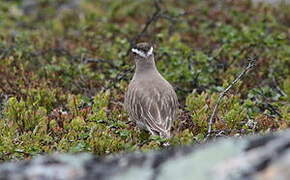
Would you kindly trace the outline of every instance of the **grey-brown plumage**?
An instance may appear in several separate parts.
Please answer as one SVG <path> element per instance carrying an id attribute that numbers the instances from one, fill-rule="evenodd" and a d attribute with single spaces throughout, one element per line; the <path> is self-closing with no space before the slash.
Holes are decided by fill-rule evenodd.
<path id="1" fill-rule="evenodd" d="M 176 119 L 178 106 L 178 100 L 175 92 L 173 88 L 161 75 L 158 71 L 155 65 L 154 57 L 153 52 L 153 47 L 147 43 L 140 43 L 132 49 L 133 58 L 134 58 L 136 66 L 135 73 L 129 85 L 128 90 L 125 96 L 125 109 L 128 111 L 130 119 L 136 121 L 137 125 L 142 128 L 147 129 L 151 134 L 155 135 L 159 135 L 166 138 L 170 137 L 170 131 L 174 120 Z"/>

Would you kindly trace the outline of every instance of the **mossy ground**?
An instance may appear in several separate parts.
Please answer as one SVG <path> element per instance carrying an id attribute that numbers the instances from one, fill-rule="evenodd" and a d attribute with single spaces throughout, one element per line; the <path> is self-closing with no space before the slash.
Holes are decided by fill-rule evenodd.
<path id="1" fill-rule="evenodd" d="M 127 55 L 131 40 L 142 31 L 147 21 L 155 12 L 153 1 L 137 1 L 133 0 L 117 1 L 113 0 L 107 1 L 69 1 L 47 0 L 37 1 L 32 7 L 20 1 L 12 1 L 2 0 L 0 6 L 0 161 L 29 158 L 38 154 L 56 152 L 75 152 L 88 151 L 100 155 L 137 150 L 147 150 L 159 148 L 164 139 L 151 136 L 146 132 L 140 131 L 136 128 L 134 122 L 129 122 L 127 115 L 122 106 L 125 91 L 132 74 L 133 63 Z M 284 5 L 277 8 L 264 4 L 254 5 L 248 1 L 219 1 L 209 0 L 177 1 L 169 0 L 160 4 L 160 18 L 153 22 L 139 40 L 154 42 L 158 69 L 176 89 L 181 106 L 179 118 L 174 127 L 174 137 L 169 140 L 173 145 L 199 143 L 207 134 L 207 122 L 220 92 L 243 70 L 249 57 L 257 57 L 257 65 L 235 86 L 230 91 L 221 103 L 213 128 L 215 135 L 232 136 L 274 131 L 290 127 L 290 109 L 289 105 L 290 89 L 290 6 Z"/>

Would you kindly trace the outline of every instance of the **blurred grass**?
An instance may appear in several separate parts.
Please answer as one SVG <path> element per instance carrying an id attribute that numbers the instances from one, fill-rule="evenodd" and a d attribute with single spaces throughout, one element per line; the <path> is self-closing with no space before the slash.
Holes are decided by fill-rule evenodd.
<path id="1" fill-rule="evenodd" d="M 131 40 L 138 34 L 155 11 L 154 1 L 136 1 L 132 0 L 120 1 L 76 1 L 55 0 L 29 1 L 11 1 L 2 0 L 0 4 L 0 155 L 0 161 L 29 158 L 40 153 L 89 151 L 101 155 L 117 152 L 139 150 L 145 151 L 158 148 L 165 140 L 158 137 L 150 137 L 148 133 L 138 130 L 133 122 L 128 122 L 127 115 L 122 106 L 123 97 L 132 74 L 133 63 L 127 55 Z M 156 43 L 155 54 L 159 71 L 175 86 L 182 107 L 179 118 L 174 127 L 174 136 L 170 141 L 172 145 L 198 143 L 206 136 L 208 119 L 219 93 L 242 71 L 249 57 L 257 57 L 257 66 L 222 100 L 213 129 L 216 134 L 232 136 L 273 131 L 288 128 L 290 124 L 290 78 L 289 74 L 290 60 L 290 6 L 286 5 L 276 8 L 266 4 L 253 5 L 250 1 L 177 1 L 169 0 L 160 4 L 162 17 L 150 25 L 147 32 L 138 40 Z"/>

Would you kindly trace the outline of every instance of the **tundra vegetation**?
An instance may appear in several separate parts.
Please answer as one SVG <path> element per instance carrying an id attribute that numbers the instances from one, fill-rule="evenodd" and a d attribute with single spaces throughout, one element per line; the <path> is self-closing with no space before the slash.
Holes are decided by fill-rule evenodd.
<path id="1" fill-rule="evenodd" d="M 136 128 L 135 123 L 128 121 L 128 116 L 122 106 L 124 94 L 133 73 L 133 63 L 128 55 L 128 51 L 134 42 L 148 41 L 156 44 L 155 53 L 158 69 L 175 88 L 180 102 L 180 115 L 173 128 L 173 137 L 168 141 L 173 145 L 196 144 L 204 141 L 208 128 L 208 121 L 219 95 L 237 76 L 246 66 L 249 58 L 256 58 L 256 66 L 243 77 L 222 99 L 212 125 L 213 137 L 227 137 L 270 132 L 285 129 L 290 126 L 290 10 L 290 5 L 275 6 L 264 4 L 254 4 L 249 1 L 220 1 L 210 0 L 160 1 L 110 0 L 88 1 L 50 0 L 32 1 L 28 4 L 20 0 L 2 0 L 0 6 L 0 161 L 27 159 L 42 153 L 63 152 L 91 152 L 98 155 L 138 150 L 145 151 L 162 148 L 162 143 L 167 140 L 149 134 Z"/>

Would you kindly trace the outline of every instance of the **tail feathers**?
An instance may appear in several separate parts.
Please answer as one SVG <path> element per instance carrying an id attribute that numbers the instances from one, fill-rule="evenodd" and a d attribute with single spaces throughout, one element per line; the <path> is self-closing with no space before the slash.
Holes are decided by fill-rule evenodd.
<path id="1" fill-rule="evenodd" d="M 153 130 L 149 127 L 147 127 L 147 128 L 151 134 L 155 136 L 159 136 L 163 138 L 166 138 L 167 139 L 171 137 L 171 135 L 170 130 L 164 130 L 159 128 L 158 130 Z"/>

